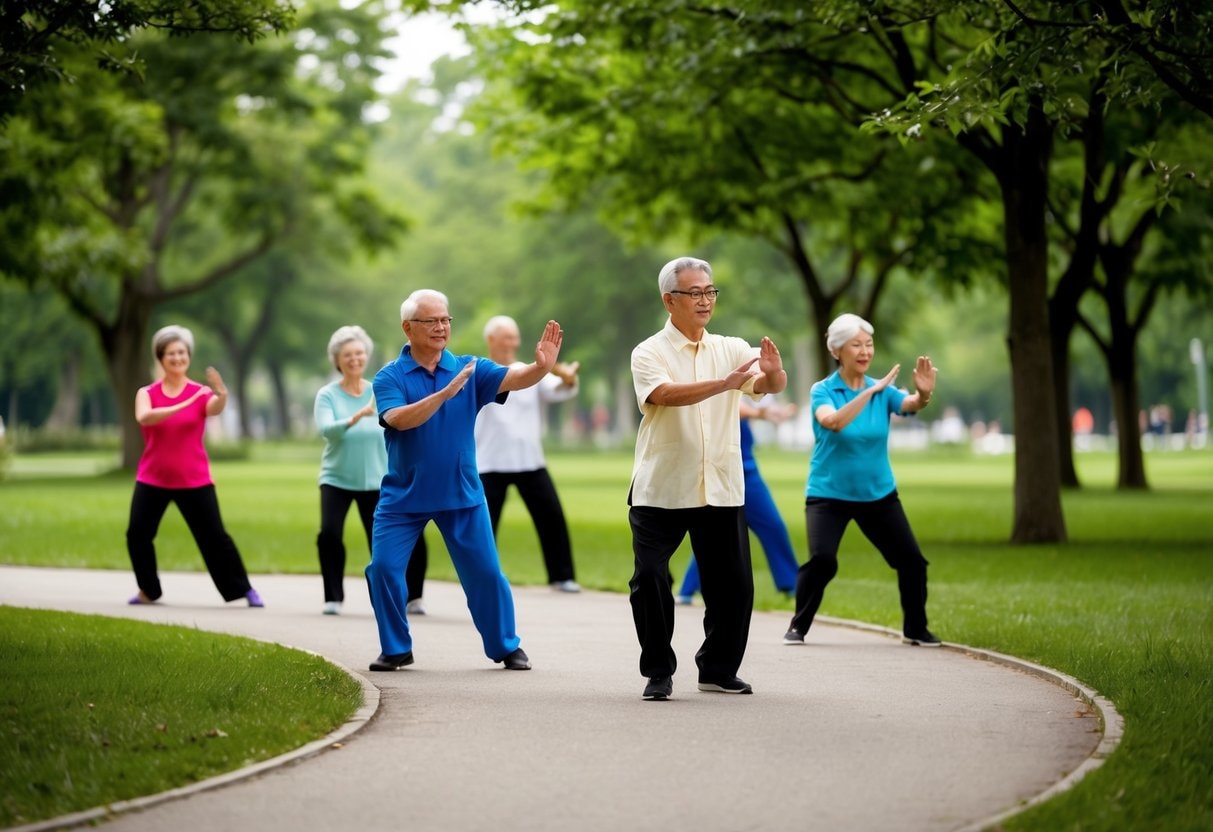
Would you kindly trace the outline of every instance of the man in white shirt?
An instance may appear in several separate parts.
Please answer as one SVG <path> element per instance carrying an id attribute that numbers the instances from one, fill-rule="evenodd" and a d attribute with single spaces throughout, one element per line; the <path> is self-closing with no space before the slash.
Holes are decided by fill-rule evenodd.
<path id="1" fill-rule="evenodd" d="M 659 290 L 670 317 L 662 330 L 635 347 L 630 362 L 641 415 L 629 501 L 635 568 L 630 585 L 630 600 L 641 649 L 640 672 L 649 679 L 642 697 L 647 700 L 669 699 L 677 660 L 671 645 L 674 622 L 674 601 L 667 564 L 689 532 L 702 577 L 705 641 L 696 655 L 700 691 L 751 694 L 752 687 L 736 676 L 746 648 L 753 597 L 748 531 L 744 515 L 744 486 L 738 410 L 743 392 L 755 399 L 784 390 L 787 380 L 777 346 L 766 336 L 757 351 L 741 339 L 709 334 L 706 330 L 718 296 L 709 262 L 682 256 L 665 264 L 659 275 Z"/>
<path id="2" fill-rule="evenodd" d="M 577 372 L 579 363 L 556 364 L 548 375 L 536 386 L 512 392 L 502 406 L 481 409 L 475 425 L 477 461 L 495 535 L 509 485 L 516 486 L 536 528 L 550 584 L 556 591 L 579 592 L 580 588 L 575 579 L 569 534 L 561 504 L 546 466 L 541 439 L 543 405 L 572 399 L 578 392 Z M 519 328 L 512 318 L 503 315 L 490 318 L 483 331 L 490 359 L 504 366 L 515 366 L 520 342 Z"/>

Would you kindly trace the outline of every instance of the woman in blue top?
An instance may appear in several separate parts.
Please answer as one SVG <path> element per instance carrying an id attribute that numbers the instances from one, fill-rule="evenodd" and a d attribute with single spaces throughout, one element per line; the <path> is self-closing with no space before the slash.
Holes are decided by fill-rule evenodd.
<path id="1" fill-rule="evenodd" d="M 879 380 L 866 376 L 874 355 L 873 327 L 858 315 L 843 314 L 830 323 L 826 345 L 840 366 L 835 373 L 812 386 L 810 407 L 815 441 L 806 491 L 806 519 L 810 559 L 798 572 L 795 615 L 783 641 L 788 644 L 802 644 L 822 600 L 825 587 L 837 572 L 837 550 L 846 527 L 853 520 L 897 574 L 903 615 L 903 643 L 939 647 L 940 641 L 927 628 L 925 605 L 927 593 L 926 561 L 914 537 L 901 504 L 888 457 L 889 430 L 891 415 L 917 413 L 929 403 L 935 386 L 936 370 L 928 357 L 919 356 L 913 374 L 916 393 L 911 395 L 892 387 L 901 367 L 897 365 Z"/>
<path id="2" fill-rule="evenodd" d="M 329 359 L 343 377 L 323 387 L 317 394 L 314 411 L 316 425 L 325 442 L 319 479 L 321 496 L 321 527 L 317 542 L 325 599 L 323 613 L 331 615 L 339 614 L 344 600 L 343 579 L 346 561 L 342 530 L 351 505 L 356 502 L 370 548 L 374 515 L 386 466 L 386 452 L 383 431 L 378 422 L 372 387 L 362 376 L 373 350 L 373 342 L 360 326 L 343 326 L 332 334 L 328 347 Z M 411 559 L 407 577 L 410 613 L 424 614 L 424 609 L 418 609 L 427 558 L 424 537 L 419 537 Z"/>

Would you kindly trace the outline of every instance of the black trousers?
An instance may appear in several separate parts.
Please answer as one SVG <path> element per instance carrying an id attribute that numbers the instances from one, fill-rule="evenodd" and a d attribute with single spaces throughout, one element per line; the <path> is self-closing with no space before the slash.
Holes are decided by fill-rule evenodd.
<path id="1" fill-rule="evenodd" d="M 343 540 L 345 521 L 352 504 L 356 504 L 367 539 L 368 552 L 371 548 L 374 515 L 380 491 L 353 491 L 321 484 L 321 528 L 317 540 L 318 553 L 324 588 L 325 601 L 344 602 L 343 580 L 346 563 L 346 551 Z M 424 535 L 420 535 L 414 548 L 406 572 L 409 601 L 422 597 L 428 554 Z"/>
<path id="2" fill-rule="evenodd" d="M 641 649 L 640 672 L 644 677 L 673 676 L 677 662 L 671 644 L 674 628 L 674 602 L 668 563 L 688 532 L 700 570 L 705 605 L 704 624 L 705 641 L 695 657 L 701 679 L 730 679 L 738 673 L 747 644 L 753 601 L 753 585 L 749 538 L 743 507 L 708 507 L 677 509 L 633 506 L 629 512 L 636 569 L 630 583 L 630 600 Z"/>
<path id="3" fill-rule="evenodd" d="M 163 595 L 158 575 L 154 541 L 164 514 L 171 502 L 176 504 L 199 548 L 211 578 L 225 601 L 231 601 L 245 596 L 251 588 L 246 570 L 236 545 L 223 526 L 214 485 L 188 489 L 167 489 L 136 482 L 131 504 L 126 536 L 128 552 L 139 589 L 152 601 Z"/>
<path id="4" fill-rule="evenodd" d="M 553 483 L 546 467 L 534 471 L 503 473 L 481 473 L 480 477 L 484 488 L 494 535 L 497 530 L 508 487 L 512 484 L 516 487 L 531 517 L 537 532 L 550 584 L 575 578 L 569 533 L 563 510 Z"/>
<path id="5" fill-rule="evenodd" d="M 868 540 L 874 545 L 890 567 L 897 571 L 901 605 L 903 612 L 903 634 L 916 636 L 926 629 L 927 571 L 928 562 L 923 555 L 909 525 L 898 495 L 896 490 L 886 497 L 872 502 L 856 502 L 822 498 L 807 498 L 805 511 L 810 559 L 797 570 L 796 610 L 791 627 L 803 633 L 808 631 L 822 601 L 825 588 L 838 571 L 837 554 L 842 537 L 850 521 L 854 520 Z"/>

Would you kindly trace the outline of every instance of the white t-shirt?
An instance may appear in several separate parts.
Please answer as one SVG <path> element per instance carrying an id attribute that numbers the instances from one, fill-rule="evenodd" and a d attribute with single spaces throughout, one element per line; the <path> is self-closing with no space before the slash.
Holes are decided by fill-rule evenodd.
<path id="1" fill-rule="evenodd" d="M 521 390 L 511 391 L 504 404 L 486 407 L 479 412 L 475 427 L 475 439 L 478 469 L 482 473 L 513 473 L 539 470 L 546 466 L 541 440 L 542 420 L 541 405 L 572 399 L 578 392 L 577 386 L 566 386 L 558 377 L 549 374 L 534 386 Z M 511 366 L 526 366 L 521 361 Z"/>

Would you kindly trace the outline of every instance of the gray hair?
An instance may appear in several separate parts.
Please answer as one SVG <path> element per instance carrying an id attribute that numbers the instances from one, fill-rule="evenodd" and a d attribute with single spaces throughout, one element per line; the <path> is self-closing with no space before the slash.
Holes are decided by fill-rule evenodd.
<path id="1" fill-rule="evenodd" d="M 158 330 L 153 334 L 151 343 L 153 354 L 156 360 L 160 361 L 169 345 L 179 341 L 183 343 L 192 357 L 194 346 L 194 338 L 190 330 L 180 325 L 168 325 Z"/>
<path id="2" fill-rule="evenodd" d="M 428 289 L 420 289 L 411 293 L 403 302 L 400 309 L 402 323 L 413 318 L 421 301 L 426 300 L 433 300 L 440 301 L 449 310 L 449 301 L 446 295 L 436 290 Z"/>
<path id="3" fill-rule="evenodd" d="M 871 324 L 860 316 L 850 313 L 844 313 L 836 318 L 830 323 L 826 337 L 827 347 L 831 354 L 836 356 L 836 351 L 861 331 L 871 335 L 875 333 Z"/>
<path id="4" fill-rule="evenodd" d="M 514 319 L 505 315 L 498 315 L 490 318 L 486 323 L 483 330 L 483 336 L 486 340 L 498 330 L 507 327 L 518 330 L 518 325 Z"/>
<path id="5" fill-rule="evenodd" d="M 347 343 L 358 341 L 364 346 L 368 361 L 373 353 L 373 341 L 362 327 L 355 325 L 347 325 L 339 328 L 332 334 L 328 344 L 328 356 L 335 369 L 341 370 L 338 364 L 338 357 L 341 350 Z"/>
<path id="6" fill-rule="evenodd" d="M 659 274 L 659 290 L 663 295 L 677 289 L 677 279 L 680 272 L 687 269 L 702 270 L 711 280 L 712 274 L 711 264 L 704 260 L 687 256 L 683 256 L 670 261 L 662 268 Z"/>

